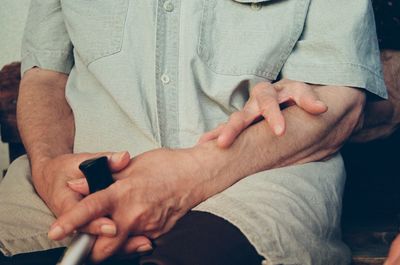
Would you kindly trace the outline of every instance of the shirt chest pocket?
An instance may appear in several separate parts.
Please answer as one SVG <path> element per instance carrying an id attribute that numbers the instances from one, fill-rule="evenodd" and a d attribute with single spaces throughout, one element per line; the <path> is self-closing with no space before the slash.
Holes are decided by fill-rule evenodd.
<path id="1" fill-rule="evenodd" d="M 122 45 L 126 18 L 128 10 L 129 0 L 62 0 L 62 8 L 67 29 L 76 54 L 87 65 L 96 60 L 117 53 L 122 50 Z"/>
<path id="2" fill-rule="evenodd" d="M 203 12 L 197 52 L 202 61 L 213 71 L 219 74 L 232 75 L 243 75 L 247 74 L 260 76 L 270 79 L 275 79 L 301 34 L 304 24 L 310 0 L 203 0 Z"/>

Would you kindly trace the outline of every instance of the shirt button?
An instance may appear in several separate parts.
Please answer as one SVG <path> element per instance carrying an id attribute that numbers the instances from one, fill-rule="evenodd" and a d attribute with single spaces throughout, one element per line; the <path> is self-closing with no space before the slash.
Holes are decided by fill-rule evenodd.
<path id="1" fill-rule="evenodd" d="M 261 8 L 262 7 L 260 3 L 256 3 L 255 2 L 251 3 L 251 9 L 255 10 L 256 11 L 260 10 Z"/>
<path id="2" fill-rule="evenodd" d="M 164 10 L 168 12 L 172 12 L 174 9 L 174 3 L 173 5 L 172 1 L 168 0 L 164 2 L 163 6 Z"/>
<path id="3" fill-rule="evenodd" d="M 163 84 L 168 84 L 170 81 L 170 79 L 168 75 L 167 74 L 163 74 L 161 77 L 161 80 Z"/>

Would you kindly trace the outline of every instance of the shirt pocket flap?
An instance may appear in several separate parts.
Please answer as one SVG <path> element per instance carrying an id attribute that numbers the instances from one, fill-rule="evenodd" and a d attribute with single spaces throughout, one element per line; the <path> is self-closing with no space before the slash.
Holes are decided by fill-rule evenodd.
<path id="1" fill-rule="evenodd" d="M 200 59 L 215 73 L 226 75 L 255 75 L 272 80 L 276 79 L 284 63 L 291 52 L 302 32 L 310 0 L 284 1 L 272 0 L 204 0 L 204 4 L 197 51 Z"/>

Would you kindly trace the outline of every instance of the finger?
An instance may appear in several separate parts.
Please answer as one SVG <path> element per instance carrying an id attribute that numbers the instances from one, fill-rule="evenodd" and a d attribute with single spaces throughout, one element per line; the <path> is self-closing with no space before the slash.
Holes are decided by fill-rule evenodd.
<path id="1" fill-rule="evenodd" d="M 87 225 L 80 229 L 79 230 L 79 231 L 90 234 L 103 236 L 108 237 L 114 237 L 117 233 L 117 227 L 113 220 L 110 219 L 106 217 L 101 217 L 99 218 L 94 220 Z"/>
<path id="2" fill-rule="evenodd" d="M 86 196 L 87 195 L 90 193 L 89 186 L 87 181 L 86 178 L 78 178 L 80 179 L 75 179 L 67 181 L 67 183 L 68 187 L 72 189 L 74 191 Z"/>
<path id="3" fill-rule="evenodd" d="M 259 92 L 272 84 L 268 82 L 260 82 L 252 89 L 250 97 L 241 111 L 233 113 L 230 117 L 229 120 L 218 138 L 218 145 L 223 148 L 226 148 L 232 145 L 232 144 L 239 134 L 253 123 L 256 119 L 260 117 L 260 111 L 257 102 L 256 98 Z"/>
<path id="4" fill-rule="evenodd" d="M 255 118 L 254 116 L 258 116 L 244 110 L 233 113 L 230 117 L 229 120 L 221 131 L 217 141 L 218 146 L 222 148 L 226 148 L 230 146 L 242 131 L 246 129 L 251 123 Z"/>
<path id="5" fill-rule="evenodd" d="M 102 155 L 106 155 L 108 158 L 108 162 L 110 169 L 113 173 L 115 173 L 121 170 L 127 166 L 130 162 L 130 156 L 129 152 L 125 151 L 124 152 L 114 153 L 100 153 L 96 154 L 97 157 Z M 78 179 L 73 179 L 68 181 L 67 183 L 70 188 L 74 191 L 79 193 L 83 195 L 88 195 L 90 192 L 89 186 L 87 180 L 84 178 L 76 178 Z"/>
<path id="6" fill-rule="evenodd" d="M 87 224 L 91 221 L 100 217 L 102 217 L 109 213 L 109 209 L 112 202 L 109 189 L 104 189 L 106 190 L 99 191 L 93 194 L 91 194 L 79 202 L 72 208 L 69 211 L 57 218 L 56 222 L 52 225 L 50 230 L 48 233 L 48 237 L 53 240 L 60 240 L 64 238 L 72 233 L 79 228 Z"/>
<path id="7" fill-rule="evenodd" d="M 246 104 L 244 108 L 240 112 L 236 114 L 232 114 L 227 124 L 223 129 L 220 134 L 218 138 L 218 143 L 220 147 L 226 148 L 232 145 L 234 141 L 238 136 L 242 132 L 260 117 L 260 115 L 256 100 L 255 101 L 252 97 Z"/>
<path id="8" fill-rule="evenodd" d="M 128 239 L 124 245 L 121 250 L 122 253 L 127 254 L 131 254 L 137 252 L 146 252 L 152 250 L 152 244 L 150 240 L 145 236 L 135 236 L 133 237 Z"/>
<path id="9" fill-rule="evenodd" d="M 219 136 L 225 125 L 226 124 L 220 124 L 218 127 L 210 131 L 203 134 L 200 138 L 198 142 L 198 144 L 201 144 L 215 139 Z"/>
<path id="10" fill-rule="evenodd" d="M 279 98 L 279 103 L 282 103 L 291 100 L 299 107 L 311 114 L 317 115 L 326 112 L 328 108 L 324 102 L 320 101 L 315 91 L 311 86 L 301 82 L 291 82 L 293 83 L 279 84 L 274 87 L 278 90 Z"/>
<path id="11" fill-rule="evenodd" d="M 128 151 L 123 151 L 125 152 L 113 153 L 109 158 L 109 166 L 112 173 L 115 173 L 120 171 L 129 165 L 130 161 L 130 155 Z"/>
<path id="12" fill-rule="evenodd" d="M 294 100 L 299 107 L 312 114 L 319 114 L 323 113 L 327 111 L 327 106 L 324 102 L 320 101 L 314 90 L 309 85 L 305 84 L 301 84 L 299 85 L 300 89 L 296 89 L 295 93 L 294 94 Z M 295 86 L 290 89 L 295 89 Z"/>
<path id="13" fill-rule="evenodd" d="M 108 164 L 112 172 L 117 172 L 121 170 L 127 166 L 129 164 L 130 160 L 130 155 L 128 151 L 123 151 L 121 152 L 109 152 L 87 153 L 81 153 L 77 158 L 79 163 L 83 162 L 85 160 L 97 158 L 102 156 L 106 156 L 108 159 Z"/>
<path id="14" fill-rule="evenodd" d="M 71 166 L 75 169 L 78 169 L 79 165 L 80 164 L 84 161 L 91 159 L 94 159 L 102 156 L 106 156 L 108 159 L 108 163 L 111 171 L 114 173 L 119 171 L 126 167 L 130 162 L 130 154 L 126 151 L 117 153 L 113 152 L 109 152 L 89 153 L 82 153 L 76 154 L 71 162 Z M 75 173 L 70 175 L 70 179 L 77 179 L 82 178 L 84 177 L 83 173 L 79 170 L 75 170 L 74 172 Z"/>
<path id="15" fill-rule="evenodd" d="M 274 88 L 272 86 L 262 91 L 257 95 L 256 99 L 262 116 L 265 118 L 275 135 L 280 136 L 284 134 L 285 128 L 285 121 L 279 106 L 278 95 Z"/>
<path id="16" fill-rule="evenodd" d="M 94 246 L 93 247 L 91 255 L 91 259 L 94 263 L 98 263 L 106 259 L 111 256 L 119 250 L 123 245 L 126 241 L 128 237 L 128 229 L 120 226 L 119 225 L 117 235 L 114 237 L 98 237 Z"/>

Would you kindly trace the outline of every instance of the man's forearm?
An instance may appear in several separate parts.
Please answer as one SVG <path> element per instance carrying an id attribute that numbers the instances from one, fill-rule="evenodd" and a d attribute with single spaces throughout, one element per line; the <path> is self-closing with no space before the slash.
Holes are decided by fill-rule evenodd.
<path id="1" fill-rule="evenodd" d="M 35 178 L 35 172 L 40 170 L 41 165 L 48 159 L 55 157 L 59 155 L 72 152 L 74 132 L 74 122 L 72 112 L 65 98 L 65 87 L 68 76 L 60 73 L 35 68 L 26 72 L 21 82 L 18 99 L 17 112 L 18 127 L 23 142 L 31 162 L 33 175 Z"/>
<path id="2" fill-rule="evenodd" d="M 208 197 L 225 189 L 242 178 L 261 171 L 273 168 L 319 160 L 325 158 L 339 149 L 343 143 L 359 123 L 365 100 L 364 93 L 354 88 L 321 86 L 316 89 L 321 100 L 327 104 L 329 109 L 325 114 L 314 116 L 295 106 L 289 107 L 283 111 L 287 126 L 285 134 L 279 137 L 275 135 L 264 120 L 250 127 L 244 131 L 229 149 L 219 149 L 214 141 L 192 148 L 194 156 L 203 167 L 208 175 L 210 186 L 203 190 L 211 190 L 211 194 L 205 195 Z"/>

